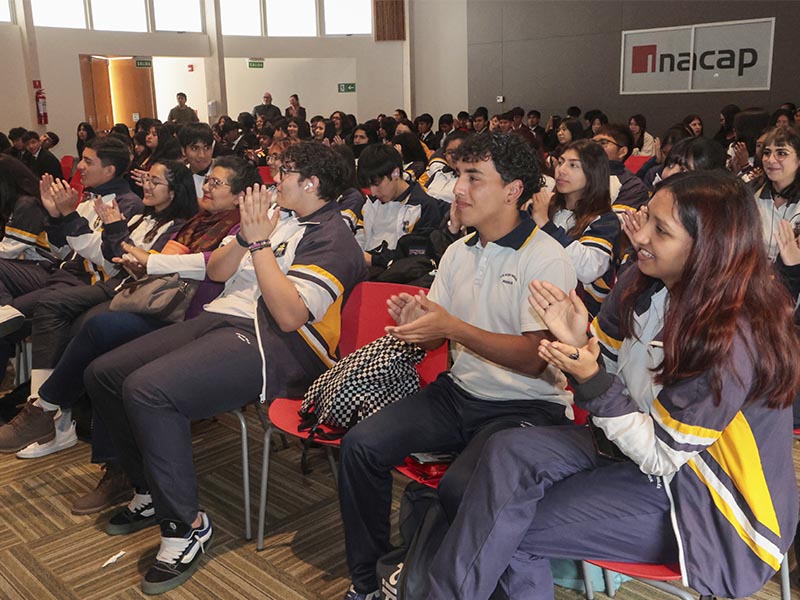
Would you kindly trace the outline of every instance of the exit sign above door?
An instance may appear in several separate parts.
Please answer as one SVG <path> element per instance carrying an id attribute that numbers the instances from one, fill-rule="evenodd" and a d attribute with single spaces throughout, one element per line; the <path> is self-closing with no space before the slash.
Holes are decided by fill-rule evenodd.
<path id="1" fill-rule="evenodd" d="M 352 93 L 356 91 L 356 83 L 338 83 L 338 93 Z"/>

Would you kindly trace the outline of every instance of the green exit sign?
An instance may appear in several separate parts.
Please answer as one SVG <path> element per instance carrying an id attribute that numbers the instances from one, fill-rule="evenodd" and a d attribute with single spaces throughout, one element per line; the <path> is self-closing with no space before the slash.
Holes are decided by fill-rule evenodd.
<path id="1" fill-rule="evenodd" d="M 135 63 L 136 68 L 152 68 L 152 60 L 148 59 L 137 59 L 136 58 Z"/>
<path id="2" fill-rule="evenodd" d="M 264 67 L 264 61 L 262 60 L 249 60 L 248 63 L 248 68 L 255 69 L 263 69 Z"/>
<path id="3" fill-rule="evenodd" d="M 352 93 L 356 91 L 356 83 L 338 83 L 338 93 Z"/>

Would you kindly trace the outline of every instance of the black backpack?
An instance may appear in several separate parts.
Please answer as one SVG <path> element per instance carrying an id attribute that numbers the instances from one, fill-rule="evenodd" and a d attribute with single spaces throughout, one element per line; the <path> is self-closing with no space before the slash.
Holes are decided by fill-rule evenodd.
<path id="1" fill-rule="evenodd" d="M 425 598 L 429 592 L 428 579 L 428 568 L 442 541 L 449 526 L 446 514 L 439 500 L 437 490 L 413 481 L 407 485 L 401 500 L 399 528 L 403 542 L 402 546 L 391 551 L 379 559 L 376 567 L 382 600 L 413 600 Z"/>

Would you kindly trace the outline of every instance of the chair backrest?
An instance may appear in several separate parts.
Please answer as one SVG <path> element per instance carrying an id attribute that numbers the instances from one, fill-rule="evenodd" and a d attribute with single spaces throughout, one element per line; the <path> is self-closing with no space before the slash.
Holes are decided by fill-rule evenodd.
<path id="1" fill-rule="evenodd" d="M 262 179 L 263 183 L 267 185 L 271 185 L 275 183 L 274 179 L 272 175 L 269 167 L 265 167 L 259 166 L 258 171 Z"/>
<path id="2" fill-rule="evenodd" d="M 69 180 L 71 176 L 75 158 L 70 155 L 66 155 L 61 158 L 60 163 L 64 180 Z"/>
<path id="3" fill-rule="evenodd" d="M 82 183 L 82 176 L 81 171 L 76 170 L 70 181 L 70 186 L 78 192 L 79 198 L 82 194 L 85 186 Z"/>
<path id="4" fill-rule="evenodd" d="M 386 326 L 395 325 L 388 313 L 386 301 L 393 295 L 405 292 L 413 295 L 425 288 L 401 284 L 374 282 L 362 282 L 355 287 L 342 310 L 342 321 L 339 345 L 340 356 L 344 356 L 384 335 Z M 429 353 L 417 368 L 423 386 L 431 382 L 446 368 L 447 360 L 447 344 Z"/>
<path id="5" fill-rule="evenodd" d="M 652 157 L 650 156 L 638 155 L 636 156 L 630 156 L 625 162 L 625 167 L 632 172 L 636 174 L 641 167 Z"/>

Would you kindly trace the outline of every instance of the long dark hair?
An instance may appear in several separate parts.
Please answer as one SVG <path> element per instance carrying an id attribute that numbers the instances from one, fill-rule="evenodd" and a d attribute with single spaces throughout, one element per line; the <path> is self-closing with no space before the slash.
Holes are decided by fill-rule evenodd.
<path id="1" fill-rule="evenodd" d="M 198 212 L 197 192 L 191 172 L 184 163 L 174 160 L 157 160 L 150 165 L 160 164 L 165 167 L 165 177 L 169 191 L 174 193 L 173 199 L 167 207 L 157 214 L 153 206 L 145 206 L 143 216 L 153 216 L 155 223 L 145 236 L 145 241 L 151 241 L 156 234 L 159 228 L 170 221 L 177 220 L 188 220 Z M 134 230 L 144 220 L 139 220 L 130 230 Z"/>
<path id="2" fill-rule="evenodd" d="M 0 154 L 0 226 L 4 226 L 6 222 L 11 215 L 18 198 L 22 196 L 29 196 L 40 199 L 39 181 L 35 174 L 21 161 L 9 155 Z"/>
<path id="3" fill-rule="evenodd" d="M 731 174 L 720 171 L 694 171 L 674 175 L 663 182 L 655 193 L 671 193 L 681 223 L 694 241 L 679 280 L 670 290 L 670 300 L 664 323 L 664 359 L 654 380 L 660 384 L 668 385 L 709 372 L 711 388 L 716 404 L 721 402 L 722 384 L 721 375 L 731 359 L 731 349 L 737 334 L 747 339 L 755 375 L 746 402 L 764 398 L 769 408 L 784 408 L 790 406 L 800 386 L 800 374 L 794 353 L 775 350 L 797 348 L 800 341 L 793 320 L 793 303 L 786 289 L 776 281 L 767 259 L 757 206 L 743 182 Z M 637 298 L 657 281 L 640 272 L 622 294 L 621 332 L 624 337 L 634 337 L 634 310 Z"/>
<path id="4" fill-rule="evenodd" d="M 568 150 L 572 150 L 577 153 L 586 179 L 586 185 L 574 209 L 575 224 L 567 234 L 577 239 L 595 218 L 611 210 L 609 161 L 602 146 L 590 140 L 582 139 L 570 143 L 565 146 L 561 156 Z M 566 207 L 566 198 L 557 190 L 549 211 L 551 220 L 556 211 Z"/>
<path id="5" fill-rule="evenodd" d="M 630 117 L 629 122 L 634 121 L 638 126 L 640 130 L 638 137 L 634 136 L 632 152 L 634 148 L 641 150 L 643 147 L 645 135 L 647 131 L 647 124 L 645 116 L 641 114 L 635 114 Z M 633 132 L 631 132 L 632 136 Z"/>
<path id="6" fill-rule="evenodd" d="M 76 137 L 78 132 L 82 128 L 86 131 L 87 135 L 85 141 L 77 137 L 77 141 L 76 146 L 78 159 L 82 158 L 82 154 L 86 144 L 89 140 L 95 138 L 96 134 L 94 129 L 90 123 L 86 122 L 80 122 L 76 129 Z"/>

